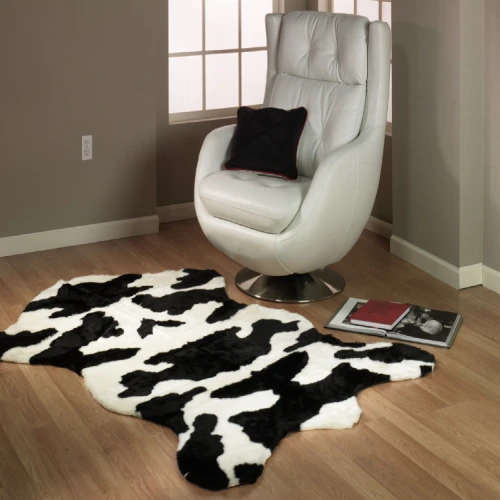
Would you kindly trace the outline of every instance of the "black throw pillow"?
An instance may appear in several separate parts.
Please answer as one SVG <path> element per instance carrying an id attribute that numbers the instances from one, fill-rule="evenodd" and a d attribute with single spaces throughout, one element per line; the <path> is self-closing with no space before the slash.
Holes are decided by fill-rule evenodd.
<path id="1" fill-rule="evenodd" d="M 298 179 L 297 165 L 297 151 L 300 138 L 307 119 L 307 110 L 303 107 L 287 111 L 282 109 L 272 108 L 253 109 L 248 107 L 240 107 L 237 115 L 238 121 L 231 151 L 231 158 L 226 163 L 227 169 L 252 171 L 258 173 L 277 176 L 292 180 Z"/>

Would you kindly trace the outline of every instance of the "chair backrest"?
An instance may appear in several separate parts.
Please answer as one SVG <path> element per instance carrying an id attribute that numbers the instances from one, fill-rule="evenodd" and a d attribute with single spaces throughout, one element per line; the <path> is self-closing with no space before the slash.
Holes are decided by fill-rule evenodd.
<path id="1" fill-rule="evenodd" d="M 264 105 L 286 109 L 304 106 L 308 111 L 308 117 L 298 149 L 298 167 L 300 176 L 312 177 L 319 163 L 328 153 L 352 141 L 359 135 L 363 121 L 367 94 L 368 70 L 368 40 L 370 21 L 360 16 L 330 14 L 321 12 L 293 12 L 285 15 L 275 14 L 268 15 L 266 21 L 268 44 L 268 73 Z"/>

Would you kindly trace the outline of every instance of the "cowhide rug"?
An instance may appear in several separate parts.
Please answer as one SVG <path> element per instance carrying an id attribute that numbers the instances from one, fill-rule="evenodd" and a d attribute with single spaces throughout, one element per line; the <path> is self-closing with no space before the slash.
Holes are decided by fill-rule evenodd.
<path id="1" fill-rule="evenodd" d="M 36 297 L 27 307 L 15 325 L 0 333 L 0 360 L 13 362 L 49 365 L 68 368 L 83 376 L 85 383 L 98 402 L 111 411 L 143 418 L 171 428 L 178 436 L 178 467 L 187 480 L 204 488 L 215 490 L 256 482 L 275 447 L 290 431 L 351 428 L 362 414 L 355 395 L 363 389 L 384 382 L 419 378 L 434 369 L 434 356 L 409 345 L 386 343 L 343 343 L 332 336 L 319 334 L 305 317 L 287 311 L 237 303 L 226 296 L 224 279 L 215 271 L 185 270 L 155 274 L 83 277 L 56 284 Z"/>

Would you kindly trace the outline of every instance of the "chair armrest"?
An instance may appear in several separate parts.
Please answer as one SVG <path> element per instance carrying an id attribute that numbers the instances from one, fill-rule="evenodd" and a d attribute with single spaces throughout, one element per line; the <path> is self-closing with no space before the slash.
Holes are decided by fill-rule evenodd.
<path id="1" fill-rule="evenodd" d="M 225 162 L 229 159 L 231 142 L 237 125 L 229 125 L 215 129 L 207 135 L 200 151 L 195 178 L 194 198 L 196 214 L 206 235 L 206 228 L 202 221 L 208 221 L 210 217 L 199 195 L 199 187 L 202 181 L 208 176 L 222 169 Z"/>
<path id="2" fill-rule="evenodd" d="M 364 130 L 356 140 L 332 152 L 319 165 L 312 181 L 311 186 L 299 212 L 289 227 L 279 236 L 277 246 L 279 259 L 284 267 L 295 273 L 309 272 L 314 269 L 322 268 L 343 258 L 356 242 L 364 228 L 372 210 L 378 188 L 385 137 L 385 127 L 369 127 Z"/>
<path id="3" fill-rule="evenodd" d="M 199 185 L 205 177 L 222 169 L 225 162 L 229 159 L 231 142 L 233 138 L 236 127 L 236 125 L 230 125 L 218 128 L 209 133 L 205 139 L 200 151 L 197 168 L 195 182 L 195 190 L 197 191 Z"/>

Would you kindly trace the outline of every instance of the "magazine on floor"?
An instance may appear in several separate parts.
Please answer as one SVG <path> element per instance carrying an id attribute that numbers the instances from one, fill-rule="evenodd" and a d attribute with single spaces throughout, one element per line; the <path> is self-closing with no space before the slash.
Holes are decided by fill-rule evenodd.
<path id="1" fill-rule="evenodd" d="M 350 323 L 350 318 L 366 304 L 368 300 L 353 298 L 348 298 L 324 326 L 327 328 L 348 331 L 354 333 L 367 334 L 399 340 L 424 344 L 434 346 L 450 348 L 455 338 L 463 320 L 459 313 L 436 310 L 409 304 L 409 310 L 397 324 L 389 330 Z"/>

